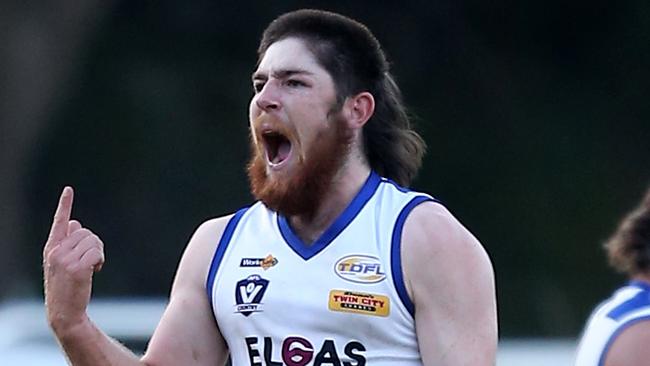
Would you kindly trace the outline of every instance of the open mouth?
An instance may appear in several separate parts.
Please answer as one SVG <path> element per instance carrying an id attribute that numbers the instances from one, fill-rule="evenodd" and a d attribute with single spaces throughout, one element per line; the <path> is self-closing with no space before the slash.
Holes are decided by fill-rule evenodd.
<path id="1" fill-rule="evenodd" d="M 271 166 L 276 166 L 287 160 L 291 151 L 291 142 L 287 137 L 276 131 L 269 130 L 262 133 L 263 142 L 265 147 L 266 157 Z"/>

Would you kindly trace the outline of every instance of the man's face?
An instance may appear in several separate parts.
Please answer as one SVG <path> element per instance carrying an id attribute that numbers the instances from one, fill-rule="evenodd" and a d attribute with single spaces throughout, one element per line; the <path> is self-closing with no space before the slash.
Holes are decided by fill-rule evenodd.
<path id="1" fill-rule="evenodd" d="M 288 38 L 270 45 L 252 77 L 255 94 L 251 100 L 249 114 L 251 133 L 252 157 L 248 168 L 253 194 L 271 208 L 288 215 L 309 213 L 317 204 L 348 155 L 351 133 L 336 106 L 336 94 L 333 80 L 327 71 L 320 66 L 301 40 L 294 38 Z"/>

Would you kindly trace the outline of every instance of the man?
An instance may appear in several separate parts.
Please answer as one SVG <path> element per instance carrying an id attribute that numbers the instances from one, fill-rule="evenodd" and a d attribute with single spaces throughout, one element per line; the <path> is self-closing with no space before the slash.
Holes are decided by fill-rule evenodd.
<path id="1" fill-rule="evenodd" d="M 64 188 L 44 252 L 46 305 L 49 321 L 72 365 L 223 365 L 229 355 L 234 366 L 247 365 L 373 365 L 494 365 L 497 340 L 496 302 L 491 262 L 478 241 L 441 205 L 429 196 L 404 189 L 419 167 L 424 148 L 421 138 L 412 130 L 379 43 L 364 25 L 340 15 L 316 10 L 302 10 L 283 15 L 271 23 L 262 36 L 257 67 L 252 77 L 254 92 L 249 111 L 252 156 L 248 169 L 252 192 L 259 202 L 230 216 L 210 220 L 201 225 L 191 239 L 180 262 L 168 306 L 144 356 L 140 360 L 96 328 L 84 312 L 90 296 L 92 275 L 104 262 L 101 240 L 70 217 L 73 189 Z"/>
<path id="2" fill-rule="evenodd" d="M 578 347 L 575 366 L 619 366 L 646 365 L 650 364 L 650 306 L 650 188 L 640 205 L 622 220 L 617 230 L 605 245 L 610 264 L 617 270 L 627 275 L 630 281 L 615 292 L 610 298 L 599 305 L 589 318 Z"/>

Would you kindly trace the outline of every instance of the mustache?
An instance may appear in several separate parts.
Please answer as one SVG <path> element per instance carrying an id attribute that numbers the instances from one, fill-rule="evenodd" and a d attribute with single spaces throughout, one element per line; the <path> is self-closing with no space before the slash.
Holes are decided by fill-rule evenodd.
<path id="1" fill-rule="evenodd" d="M 272 114 L 262 113 L 252 121 L 252 127 L 255 134 L 258 135 L 262 134 L 264 131 L 271 130 L 275 131 L 279 133 L 285 134 L 284 132 L 288 130 L 288 128 L 284 122 L 278 117 Z"/>

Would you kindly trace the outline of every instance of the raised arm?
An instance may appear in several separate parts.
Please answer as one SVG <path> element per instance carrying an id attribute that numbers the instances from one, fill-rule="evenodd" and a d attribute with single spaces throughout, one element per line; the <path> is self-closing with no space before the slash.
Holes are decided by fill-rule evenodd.
<path id="1" fill-rule="evenodd" d="M 402 252 L 403 268 L 407 289 L 415 306 L 415 321 L 419 347 L 425 366 L 491 366 L 495 364 L 498 334 L 494 276 L 489 258 L 478 240 L 458 222 L 442 205 L 428 202 L 416 207 L 406 220 L 402 240 Z"/>
<path id="2" fill-rule="evenodd" d="M 86 311 L 91 292 L 93 272 L 100 269 L 104 262 L 103 242 L 89 230 L 82 227 L 78 221 L 70 220 L 74 192 L 67 186 L 62 193 L 49 236 L 43 251 L 45 284 L 44 288 L 48 321 L 60 343 L 70 363 L 75 366 L 132 365 L 155 366 L 190 365 L 223 365 L 227 357 L 226 347 L 213 318 L 203 286 L 213 251 L 227 221 L 227 217 L 207 222 L 200 227 L 190 241 L 181 261 L 173 287 L 170 302 L 152 339 L 147 353 L 141 360 L 127 349 L 98 329 L 88 317 Z"/>
<path id="3" fill-rule="evenodd" d="M 172 289 L 169 304 L 152 338 L 147 351 L 142 360 L 149 365 L 189 365 L 225 365 L 228 353 L 225 343 L 217 327 L 205 287 L 210 264 L 217 244 L 230 217 L 224 217 L 208 221 L 199 227 L 193 236 L 181 260 Z"/>

